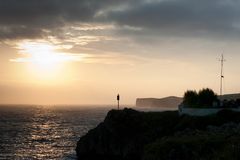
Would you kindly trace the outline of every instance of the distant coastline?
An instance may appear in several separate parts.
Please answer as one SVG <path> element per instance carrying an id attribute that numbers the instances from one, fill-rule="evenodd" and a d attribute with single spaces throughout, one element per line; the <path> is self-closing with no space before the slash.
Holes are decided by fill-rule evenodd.
<path id="1" fill-rule="evenodd" d="M 181 103 L 183 99 L 180 97 L 172 96 L 168 96 L 170 97 L 158 98 L 137 98 L 136 101 L 136 107 L 151 107 L 168 108 L 177 108 L 180 103 Z"/>
<path id="2" fill-rule="evenodd" d="M 172 96 L 167 96 L 169 97 L 157 98 L 137 98 L 136 101 L 136 107 L 145 107 L 168 108 L 178 108 L 178 105 L 182 103 L 183 99 L 182 97 Z M 222 100 L 227 100 L 240 99 L 240 93 L 234 93 L 232 94 L 227 94 L 220 96 L 217 97 Z"/>

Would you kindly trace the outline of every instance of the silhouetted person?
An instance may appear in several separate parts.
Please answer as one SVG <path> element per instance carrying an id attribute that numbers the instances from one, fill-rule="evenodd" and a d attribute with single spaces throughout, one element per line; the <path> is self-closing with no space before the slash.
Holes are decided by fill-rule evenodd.
<path id="1" fill-rule="evenodd" d="M 117 97 L 118 105 L 118 109 L 119 111 L 119 106 L 120 96 L 118 93 Z"/>

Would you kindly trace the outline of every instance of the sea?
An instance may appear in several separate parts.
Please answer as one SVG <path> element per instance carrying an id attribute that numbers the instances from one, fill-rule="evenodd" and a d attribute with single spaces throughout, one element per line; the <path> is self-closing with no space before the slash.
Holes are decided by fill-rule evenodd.
<path id="1" fill-rule="evenodd" d="M 14 159 L 18 160 L 33 159 L 39 160 L 46 159 L 52 159 L 73 160 L 77 159 L 75 150 L 77 143 L 81 136 L 85 135 L 89 130 L 97 126 L 101 122 L 103 121 L 109 110 L 117 108 L 114 106 L 70 106 L 66 105 L 62 106 L 18 105 L 0 105 L 0 160 L 10 159 L 10 160 Z M 161 111 L 165 109 L 150 108 L 141 108 L 142 111 Z"/>

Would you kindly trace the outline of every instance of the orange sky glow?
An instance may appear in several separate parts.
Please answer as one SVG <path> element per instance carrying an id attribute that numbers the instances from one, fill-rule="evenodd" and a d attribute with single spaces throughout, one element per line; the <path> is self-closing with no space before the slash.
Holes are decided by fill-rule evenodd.
<path id="1" fill-rule="evenodd" d="M 142 0 L 137 3 L 131 1 L 107 2 L 103 1 L 104 6 L 92 0 L 87 3 L 74 1 L 70 3 L 55 4 L 55 2 L 38 2 L 39 11 L 29 10 L 31 3 L 13 6 L 9 5 L 0 16 L 2 20 L 0 24 L 0 88 L 1 92 L 0 99 L 0 104 L 116 104 L 116 94 L 121 94 L 121 104 L 134 104 L 137 97 L 153 97 L 158 98 L 168 96 L 182 96 L 187 89 L 198 90 L 205 87 L 211 88 L 219 94 L 220 72 L 220 64 L 219 59 L 222 53 L 227 60 L 224 64 L 224 72 L 223 93 L 240 93 L 240 76 L 238 72 L 240 58 L 239 33 L 239 18 L 234 18 L 239 9 L 236 4 L 218 1 L 206 2 L 183 0 L 189 3 L 151 0 L 152 1 Z M 50 10 L 44 10 L 45 6 L 49 6 Z M 19 7 L 20 12 L 12 11 Z"/>

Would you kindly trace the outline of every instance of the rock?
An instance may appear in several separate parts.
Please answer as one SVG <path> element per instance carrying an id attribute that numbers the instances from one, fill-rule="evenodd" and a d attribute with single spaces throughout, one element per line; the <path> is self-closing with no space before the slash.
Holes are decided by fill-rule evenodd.
<path id="1" fill-rule="evenodd" d="M 158 137 L 158 133 L 168 131 L 164 127 L 164 125 L 158 125 L 158 122 L 165 123 L 167 124 L 166 120 L 168 120 L 163 116 L 159 116 L 155 113 L 149 113 L 149 115 L 143 112 L 139 112 L 131 109 L 125 109 L 123 110 L 113 110 L 108 113 L 103 123 L 99 124 L 96 128 L 88 132 L 88 134 L 80 138 L 76 149 L 78 158 L 82 160 L 87 160 L 97 158 L 97 159 L 101 158 L 105 160 L 110 159 L 139 160 L 142 156 L 145 144 L 149 143 Z M 169 116 L 178 118 L 177 112 L 171 112 Z M 172 124 L 169 122 L 166 127 Z"/>
<path id="2" fill-rule="evenodd" d="M 148 160 L 170 160 L 201 159 L 240 159 L 240 149 L 239 145 L 240 141 L 240 113 L 224 111 L 216 115 L 203 117 L 181 116 L 178 115 L 177 111 L 157 112 L 140 112 L 130 109 L 125 109 L 123 110 L 111 110 L 107 115 L 104 121 L 95 128 L 90 131 L 78 141 L 76 150 L 78 159 L 83 160 Z"/>
<path id="3" fill-rule="evenodd" d="M 103 157 L 103 159 L 121 159 L 125 158 L 130 159 L 139 159 L 138 154 L 136 153 L 140 152 L 141 148 L 139 145 L 143 139 L 139 139 L 138 133 L 139 135 L 145 127 L 141 122 L 143 113 L 139 112 L 129 109 L 124 109 L 123 111 L 119 111 L 113 110 L 109 112 L 106 118 L 103 123 L 99 124 L 95 129 L 89 132 L 86 136 L 82 137 L 78 143 L 77 148 L 77 154 L 80 159 L 91 159 L 95 158 L 99 159 L 99 157 Z"/>

